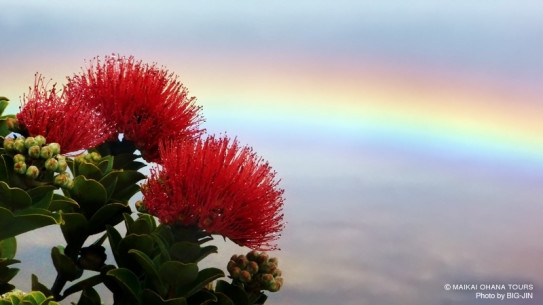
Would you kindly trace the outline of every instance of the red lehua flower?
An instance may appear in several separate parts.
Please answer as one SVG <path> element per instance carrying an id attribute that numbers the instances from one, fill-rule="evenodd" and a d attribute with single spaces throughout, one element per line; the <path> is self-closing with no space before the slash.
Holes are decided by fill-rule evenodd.
<path id="1" fill-rule="evenodd" d="M 278 188 L 278 183 L 275 179 L 275 172 L 271 172 L 271 167 L 254 153 L 250 147 L 240 147 L 236 140 L 231 142 L 227 137 L 218 138 L 210 137 L 205 140 L 170 142 L 160 148 L 163 165 L 161 169 L 157 168 L 152 169 L 150 178 L 142 187 L 143 201 L 147 210 L 158 217 L 163 223 L 172 224 L 178 223 L 185 226 L 196 225 L 211 234 L 219 234 L 229 238 L 237 244 L 259 250 L 274 250 L 277 246 L 269 243 L 280 237 L 279 233 L 284 227 L 282 211 L 283 203 L 283 190 Z"/>
<path id="2" fill-rule="evenodd" d="M 147 161 L 158 161 L 158 143 L 163 140 L 183 137 L 194 138 L 202 134 L 203 130 L 199 129 L 199 125 L 203 120 L 199 113 L 201 107 L 194 105 L 195 98 L 187 97 L 188 91 L 178 80 L 177 76 L 163 69 L 159 69 L 155 64 L 149 65 L 135 60 L 132 56 L 127 58 L 113 55 L 105 57 L 103 63 L 99 58 L 95 58 L 86 71 L 69 79 L 68 87 L 70 92 L 76 92 L 75 98 L 83 98 L 93 105 L 99 106 L 100 110 L 108 119 L 116 124 L 117 131 L 124 134 L 125 139 L 133 141 Z"/>
<path id="3" fill-rule="evenodd" d="M 19 112 L 17 118 L 21 127 L 27 131 L 30 136 L 43 135 L 49 143 L 55 142 L 59 143 L 63 153 L 69 153 L 94 147 L 104 142 L 110 137 L 113 132 L 111 126 L 107 124 L 103 116 L 87 104 L 76 99 L 70 100 L 66 99 L 65 90 L 61 93 L 57 92 L 55 85 L 49 90 L 44 82 L 44 78 L 40 75 L 36 75 L 34 86 L 30 88 L 28 96 L 23 96 L 23 102 Z"/>

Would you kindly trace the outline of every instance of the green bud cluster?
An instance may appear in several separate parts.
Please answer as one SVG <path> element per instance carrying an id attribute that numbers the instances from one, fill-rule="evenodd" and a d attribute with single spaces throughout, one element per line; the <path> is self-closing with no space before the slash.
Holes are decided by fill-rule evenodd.
<path id="1" fill-rule="evenodd" d="M 100 161 L 102 157 L 98 152 L 90 152 L 90 153 L 82 155 L 77 156 L 74 160 L 77 163 L 86 162 L 95 163 Z"/>
<path id="2" fill-rule="evenodd" d="M 281 271 L 278 267 L 278 260 L 275 258 L 269 258 L 268 254 L 264 252 L 259 252 L 254 250 L 244 255 L 233 255 L 228 263 L 227 268 L 231 278 L 235 281 L 242 283 L 247 291 L 255 291 L 267 290 L 271 292 L 278 292 L 283 284 L 283 281 Z"/>
<path id="3" fill-rule="evenodd" d="M 65 156 L 60 155 L 60 145 L 57 143 L 47 143 L 45 137 L 39 135 L 35 137 L 27 137 L 21 136 L 14 138 L 5 138 L 3 144 L 4 151 L 13 156 L 14 166 L 14 172 L 18 174 L 23 175 L 32 180 L 41 178 L 49 174 L 55 185 L 60 187 L 71 188 L 73 181 L 68 173 L 66 173 L 68 166 Z"/>

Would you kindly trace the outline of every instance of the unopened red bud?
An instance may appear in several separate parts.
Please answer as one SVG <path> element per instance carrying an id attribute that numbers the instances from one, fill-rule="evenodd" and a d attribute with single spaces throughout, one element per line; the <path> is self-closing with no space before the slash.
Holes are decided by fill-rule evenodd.
<path id="1" fill-rule="evenodd" d="M 242 271 L 239 267 L 235 267 L 230 271 L 229 271 L 232 278 L 235 279 L 239 279 L 241 275 L 241 271 Z"/>
<path id="2" fill-rule="evenodd" d="M 270 263 L 274 263 L 274 264 L 278 265 L 278 259 L 275 257 L 273 257 L 268 260 Z"/>
<path id="3" fill-rule="evenodd" d="M 6 121 L 7 126 L 9 130 L 16 132 L 20 130 L 20 126 L 18 120 L 14 118 L 7 118 Z"/>
<path id="4" fill-rule="evenodd" d="M 250 261 L 245 269 L 253 275 L 257 273 L 259 270 L 259 266 L 256 262 L 252 261 Z"/>
<path id="5" fill-rule="evenodd" d="M 26 176 L 32 179 L 33 179 L 37 178 L 40 172 L 39 170 L 36 166 L 32 165 L 28 167 L 26 172 Z"/>
<path id="6" fill-rule="evenodd" d="M 247 271 L 246 270 L 242 270 L 239 275 L 239 280 L 246 283 L 250 281 L 252 278 L 251 274 Z"/>
<path id="7" fill-rule="evenodd" d="M 245 255 L 239 255 L 236 260 L 237 265 L 241 268 L 244 269 L 245 269 L 248 263 L 248 261 Z"/>
<path id="8" fill-rule="evenodd" d="M 279 291 L 283 283 L 282 278 L 276 278 L 274 282 L 270 284 L 269 288 L 267 289 L 271 292 L 275 292 Z"/>
<path id="9" fill-rule="evenodd" d="M 228 272 L 232 272 L 232 271 L 234 267 L 237 267 L 237 265 L 235 261 L 234 260 L 230 260 L 227 265 L 227 268 Z"/>
<path id="10" fill-rule="evenodd" d="M 266 273 L 264 274 L 262 274 L 261 277 L 262 284 L 267 290 L 270 286 L 272 282 L 273 283 L 275 280 L 272 274 Z"/>
<path id="11" fill-rule="evenodd" d="M 232 255 L 230 259 L 234 261 L 236 261 L 238 257 L 239 256 L 235 254 L 233 255 Z"/>
<path id="12" fill-rule="evenodd" d="M 63 158 L 59 158 L 58 161 L 58 166 L 56 170 L 56 171 L 60 173 L 64 173 L 67 169 L 68 165 L 65 159 Z M 57 157 L 59 157 L 58 155 Z"/>
<path id="13" fill-rule="evenodd" d="M 262 264 L 268 261 L 269 257 L 267 253 L 266 252 L 262 252 L 256 259 L 257 263 Z"/>
<path id="14" fill-rule="evenodd" d="M 61 149 L 60 145 L 58 144 L 60 143 L 52 143 L 48 144 L 49 149 L 50 148 L 53 155 L 54 156 L 58 155 L 60 153 Z"/>
<path id="15" fill-rule="evenodd" d="M 23 161 L 19 161 L 14 164 L 14 171 L 19 174 L 26 174 L 27 166 L 25 162 Z"/>
<path id="16" fill-rule="evenodd" d="M 3 148 L 8 151 L 13 151 L 14 149 L 14 139 L 12 138 L 5 138 L 3 144 Z"/>
<path id="17" fill-rule="evenodd" d="M 45 137 L 41 135 L 38 135 L 34 137 L 35 140 L 38 146 L 43 146 L 46 142 L 46 141 Z"/>
<path id="18" fill-rule="evenodd" d="M 58 167 L 58 163 L 60 163 L 54 158 L 50 158 L 45 161 L 45 168 L 50 171 L 56 171 Z"/>
<path id="19" fill-rule="evenodd" d="M 40 153 L 40 157 L 44 159 L 48 159 L 52 157 L 53 157 L 53 153 L 50 147 L 49 146 L 45 146 L 41 148 Z"/>
<path id="20" fill-rule="evenodd" d="M 18 154 L 14 155 L 13 159 L 14 163 L 21 162 L 21 161 L 24 162 L 25 160 L 25 156 L 21 154 Z"/>
<path id="21" fill-rule="evenodd" d="M 253 251 L 248 252 L 246 256 L 248 260 L 252 261 L 256 261 L 257 257 L 261 254 L 257 251 L 255 250 L 251 250 Z"/>
<path id="22" fill-rule="evenodd" d="M 278 277 L 282 275 L 282 274 L 281 270 L 277 268 L 278 269 L 276 269 L 273 271 L 273 275 L 274 277 Z"/>
<path id="23" fill-rule="evenodd" d="M 277 269 L 277 265 L 272 263 L 266 262 L 260 265 L 260 267 L 262 272 L 270 273 L 274 273 L 272 272 Z"/>
<path id="24" fill-rule="evenodd" d="M 41 148 L 38 146 L 33 146 L 28 149 L 28 154 L 31 158 L 36 159 L 38 159 L 40 156 Z"/>

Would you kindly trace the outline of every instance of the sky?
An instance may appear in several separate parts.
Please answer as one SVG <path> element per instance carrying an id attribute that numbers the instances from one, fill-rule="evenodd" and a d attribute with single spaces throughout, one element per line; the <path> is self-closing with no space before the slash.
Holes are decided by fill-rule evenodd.
<path id="1" fill-rule="evenodd" d="M 539 1 L 396 1 L 214 1 L 77 1 L 0 1 L 0 94 L 13 100 L 9 110 L 15 114 L 22 95 L 27 92 L 37 72 L 62 85 L 67 76 L 80 72 L 86 60 L 111 54 L 131 55 L 146 62 L 155 62 L 178 75 L 202 108 L 208 133 L 225 133 L 250 146 L 274 167 L 285 191 L 285 217 L 287 225 L 278 244 L 282 249 L 271 254 L 278 257 L 286 283 L 279 293 L 271 294 L 267 304 L 432 304 L 447 305 L 488 304 L 492 301 L 475 298 L 475 292 L 498 293 L 505 291 L 445 291 L 445 284 L 533 284 L 534 300 L 507 299 L 499 304 L 537 304 L 543 296 L 543 284 L 540 233 L 543 229 L 543 119 L 543 39 L 543 3 Z M 24 288 L 33 272 L 52 282 L 55 276 L 39 262 L 46 260 L 59 229 L 54 227 L 26 234 L 19 239 L 19 257 L 27 264 L 16 279 Z M 219 255 L 210 258 L 210 264 L 225 264 L 230 255 L 248 251 L 218 239 Z"/>

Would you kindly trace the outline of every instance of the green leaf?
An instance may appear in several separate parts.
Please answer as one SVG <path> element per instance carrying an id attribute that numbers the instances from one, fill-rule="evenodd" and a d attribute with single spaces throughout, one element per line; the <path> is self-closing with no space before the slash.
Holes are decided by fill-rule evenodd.
<path id="1" fill-rule="evenodd" d="M 34 274 L 32 274 L 31 279 L 31 289 L 34 291 L 40 291 L 46 295 L 47 296 L 51 296 L 52 294 L 52 292 L 44 285 L 40 282 L 39 283 L 38 277 Z"/>
<path id="2" fill-rule="evenodd" d="M 114 280 L 120 288 L 124 291 L 128 298 L 126 301 L 130 301 L 129 304 L 139 304 L 139 301 L 142 291 L 138 277 L 134 274 L 131 270 L 123 268 L 118 268 L 109 271 L 106 273 L 108 277 Z"/>
<path id="3" fill-rule="evenodd" d="M 0 97 L 0 115 L 2 115 L 9 103 L 9 99 L 7 97 L 1 96 Z"/>
<path id="4" fill-rule="evenodd" d="M 83 270 L 77 267 L 76 263 L 72 259 L 65 255 L 62 250 L 58 247 L 53 247 L 51 252 L 51 256 L 53 261 L 53 264 L 58 273 L 63 276 L 66 280 L 71 281 L 81 277 Z"/>
<path id="5" fill-rule="evenodd" d="M 150 235 L 146 234 L 141 235 L 133 234 L 129 234 L 122 239 L 119 244 L 119 253 L 128 253 L 128 251 L 132 249 L 136 249 L 141 251 L 149 255 L 153 253 L 154 249 L 153 245 L 154 241 Z"/>
<path id="6" fill-rule="evenodd" d="M 79 164 L 77 173 L 84 176 L 88 179 L 101 180 L 102 176 L 103 175 L 101 171 L 97 166 L 92 163 L 83 161 Z"/>
<path id="7" fill-rule="evenodd" d="M 127 213 L 130 212 L 130 208 L 124 204 L 118 203 L 111 203 L 103 206 L 99 209 L 94 214 L 89 221 L 89 228 L 90 234 L 95 234 L 104 231 L 106 225 L 114 226 L 123 220 L 123 213 Z"/>
<path id="8" fill-rule="evenodd" d="M 186 264 L 176 261 L 168 261 L 159 266 L 159 273 L 163 282 L 167 284 L 171 288 L 175 289 L 193 282 L 198 276 L 198 266 L 192 263 L 190 264 Z M 176 295 L 179 296 L 185 296 L 183 295 Z"/>
<path id="9" fill-rule="evenodd" d="M 3 268 L 0 268 L 0 283 L 8 283 L 12 278 L 16 276 L 19 271 L 19 269 L 17 268 L 1 267 Z"/>
<path id="10" fill-rule="evenodd" d="M 77 304 L 78 305 L 102 305 L 101 300 L 99 295 L 96 291 L 96 290 L 91 287 L 89 287 L 82 292 L 79 300 Z"/>
<path id="11" fill-rule="evenodd" d="M 8 183 L 10 182 L 9 177 L 9 172 L 3 155 L 0 155 L 0 181 L 2 181 Z"/>
<path id="12" fill-rule="evenodd" d="M 224 272 L 220 269 L 216 268 L 208 268 L 201 270 L 198 274 L 196 278 L 191 284 L 184 287 L 179 287 L 178 291 L 183 295 L 188 297 L 196 293 L 204 287 L 213 281 L 217 279 L 225 276 Z"/>
<path id="13" fill-rule="evenodd" d="M 218 299 L 217 304 L 220 305 L 241 305 L 237 303 L 236 303 L 230 299 L 227 295 L 220 292 L 217 292 L 215 293 Z"/>
<path id="14" fill-rule="evenodd" d="M 220 292 L 223 293 L 229 297 L 233 302 L 233 304 L 240 305 L 249 305 L 249 300 L 247 294 L 241 287 L 234 285 L 222 280 L 219 280 L 216 285 L 216 292 L 218 296 Z"/>
<path id="15" fill-rule="evenodd" d="M 78 202 L 81 208 L 85 213 L 89 217 L 107 202 L 107 192 L 103 185 L 98 182 L 97 180 L 87 179 L 83 176 L 77 176 L 74 180 L 74 186 L 71 191 L 72 197 L 74 199 Z"/>
<path id="16" fill-rule="evenodd" d="M 32 291 L 26 296 L 31 296 L 38 305 L 42 304 L 47 298 L 42 292 L 38 291 Z"/>
<path id="17" fill-rule="evenodd" d="M 111 249 L 115 259 L 118 263 L 121 259 L 121 258 L 119 254 L 119 245 L 122 239 L 121 235 L 120 234 L 114 227 L 110 226 L 106 226 L 106 230 L 108 239 L 109 240 Z"/>
<path id="18" fill-rule="evenodd" d="M 185 297 L 175 298 L 165 300 L 159 295 L 155 292 L 151 290 L 147 289 L 146 288 L 143 292 L 142 296 L 143 302 L 144 304 L 163 305 L 187 305 L 187 301 Z"/>
<path id="19" fill-rule="evenodd" d="M 181 241 L 172 245 L 170 249 L 170 255 L 173 259 L 178 260 L 185 263 L 191 263 L 196 262 L 196 259 L 199 255 L 201 250 L 199 244 L 191 242 L 185 241 Z"/>
<path id="20" fill-rule="evenodd" d="M 17 249 L 17 244 L 16 239 L 15 237 L 11 237 L 0 241 L 0 257 L 2 258 L 13 259 L 15 256 Z"/>
<path id="21" fill-rule="evenodd" d="M 0 206 L 4 207 L 14 211 L 14 210 L 23 209 L 32 205 L 32 200 L 28 193 L 23 190 L 19 188 L 12 188 L 6 183 L 0 180 Z"/>
<path id="22" fill-rule="evenodd" d="M 112 171 L 107 174 L 98 181 L 106 188 L 107 194 L 107 201 L 111 200 L 111 196 L 112 196 L 117 186 L 118 176 L 119 171 Z"/>
<path id="23" fill-rule="evenodd" d="M 100 169 L 103 174 L 107 174 L 112 170 L 113 166 L 114 160 L 113 156 L 109 155 L 106 155 L 108 156 L 103 157 L 101 161 L 97 164 L 98 168 Z"/>
<path id="24" fill-rule="evenodd" d="M 151 288 L 155 291 L 164 296 L 167 292 L 167 288 L 162 281 L 159 274 L 157 269 L 153 262 L 148 255 L 141 251 L 134 249 L 132 249 L 127 252 L 137 261 L 144 271 L 147 277 L 149 282 L 152 284 Z"/>
<path id="25" fill-rule="evenodd" d="M 206 289 L 202 289 L 197 292 L 189 297 L 188 299 L 188 303 L 191 304 L 213 304 L 218 301 L 218 300 L 217 296 L 213 293 Z"/>
<path id="26" fill-rule="evenodd" d="M 11 237 L 42 227 L 53 224 L 57 224 L 60 223 L 60 218 L 58 215 L 54 215 L 48 211 L 39 209 L 27 209 L 16 214 L 13 214 L 12 212 L 5 208 L 0 207 L 0 239 Z"/>
<path id="27" fill-rule="evenodd" d="M 92 289 L 93 291 L 93 286 L 97 285 L 102 283 L 102 275 L 98 274 L 85 279 L 80 281 L 66 289 L 63 294 L 63 297 L 66 297 L 74 293 L 81 291 L 88 291 Z"/>
<path id="28" fill-rule="evenodd" d="M 53 197 L 53 193 L 56 189 L 56 187 L 52 186 L 39 186 L 34 188 L 27 191 L 28 195 L 31 197 L 32 201 L 32 206 L 36 208 L 49 209 L 49 207 Z"/>
<path id="29" fill-rule="evenodd" d="M 133 195 L 139 191 L 140 187 L 136 183 L 146 178 L 146 176 L 140 172 L 131 170 L 126 170 L 128 171 L 123 171 L 118 173 L 118 180 L 116 188 L 112 196 L 112 199 L 122 202 L 127 202 Z"/>
<path id="30" fill-rule="evenodd" d="M 69 244 L 78 249 L 83 245 L 86 239 L 89 235 L 89 225 L 87 220 L 83 214 L 77 213 L 62 213 L 63 222 L 60 227 L 65 240 Z"/>
<path id="31" fill-rule="evenodd" d="M 54 192 L 49 208 L 50 211 L 59 211 L 72 212 L 75 210 L 79 208 L 79 204 L 74 200 L 60 194 L 55 194 Z"/>

